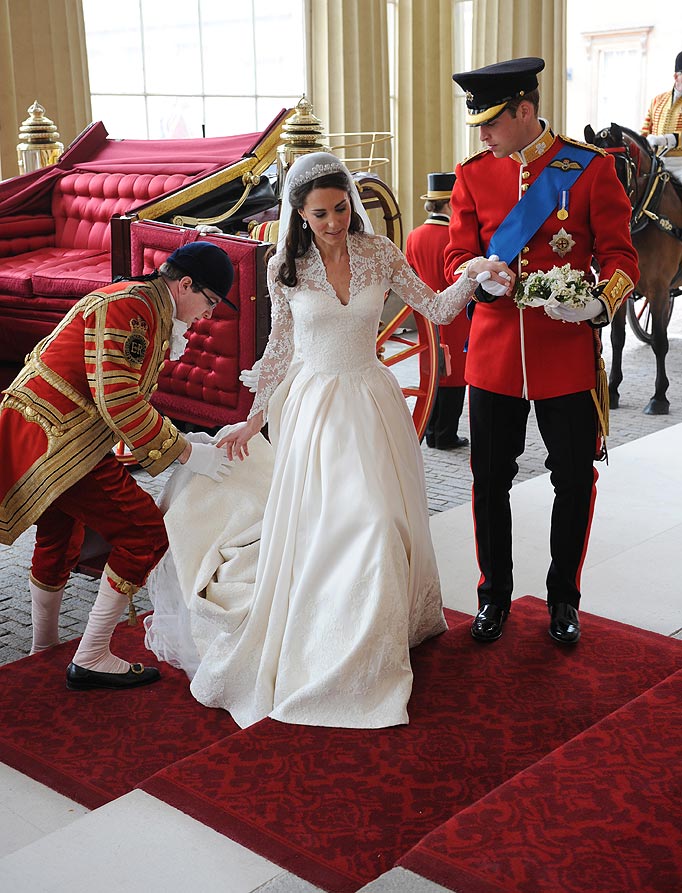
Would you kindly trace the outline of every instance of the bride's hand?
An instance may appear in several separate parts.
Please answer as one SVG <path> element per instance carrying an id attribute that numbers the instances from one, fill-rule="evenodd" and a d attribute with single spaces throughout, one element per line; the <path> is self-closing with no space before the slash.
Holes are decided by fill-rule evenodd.
<path id="1" fill-rule="evenodd" d="M 216 444 L 219 448 L 226 446 L 228 459 L 232 461 L 237 458 L 243 461 L 244 458 L 249 455 L 248 442 L 251 438 L 261 430 L 264 421 L 262 411 L 249 420 L 242 426 L 228 434 Z"/>

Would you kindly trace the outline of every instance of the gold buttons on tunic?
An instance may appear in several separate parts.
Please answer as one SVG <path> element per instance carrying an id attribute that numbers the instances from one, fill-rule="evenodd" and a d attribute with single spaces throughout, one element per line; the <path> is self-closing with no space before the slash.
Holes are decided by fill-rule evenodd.
<path id="1" fill-rule="evenodd" d="M 148 452 L 148 458 L 152 460 L 152 461 L 156 461 L 158 460 L 162 457 L 162 453 L 158 450 L 154 449 Z"/>
<path id="2" fill-rule="evenodd" d="M 522 266 L 527 266 L 529 262 L 527 259 L 522 259 L 520 262 Z"/>
<path id="3" fill-rule="evenodd" d="M 521 279 L 523 280 L 527 279 L 529 274 L 526 272 L 522 272 L 520 276 Z"/>
<path id="4" fill-rule="evenodd" d="M 154 384 L 150 389 L 151 394 L 152 393 L 158 390 L 158 384 Z"/>
<path id="5" fill-rule="evenodd" d="M 524 171 L 522 174 L 522 178 L 524 179 L 528 179 L 531 175 L 529 171 Z"/>
<path id="6" fill-rule="evenodd" d="M 173 438 L 169 438 L 162 443 L 162 450 L 166 450 L 170 449 L 173 445 L 175 441 Z"/>
<path id="7" fill-rule="evenodd" d="M 165 367 L 165 361 L 163 361 L 159 364 L 158 371 L 161 372 Z"/>
<path id="8" fill-rule="evenodd" d="M 525 254 L 529 252 L 529 246 L 525 246 L 522 250 L 522 253 Z"/>
<path id="9" fill-rule="evenodd" d="M 524 192 L 529 188 L 529 184 L 525 183 L 521 185 L 521 191 Z"/>
<path id="10" fill-rule="evenodd" d="M 169 340 L 164 340 L 161 346 L 161 350 L 165 351 L 169 348 L 170 344 Z"/>

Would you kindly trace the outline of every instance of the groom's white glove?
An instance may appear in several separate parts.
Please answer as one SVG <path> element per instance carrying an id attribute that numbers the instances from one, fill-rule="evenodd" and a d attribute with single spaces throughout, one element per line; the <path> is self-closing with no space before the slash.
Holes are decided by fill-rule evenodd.
<path id="1" fill-rule="evenodd" d="M 646 137 L 647 141 L 652 148 L 656 148 L 660 147 L 670 149 L 676 148 L 678 144 L 678 137 L 676 133 L 669 133 L 665 134 L 650 134 Z"/>
<path id="2" fill-rule="evenodd" d="M 594 298 L 581 308 L 574 308 L 565 306 L 561 304 L 557 305 L 545 305 L 544 309 L 546 314 L 553 319 L 567 322 L 576 323 L 592 320 L 601 314 L 604 310 L 604 305 L 599 299 Z"/>
<path id="3" fill-rule="evenodd" d="M 479 301 L 484 302 L 490 302 L 490 299 L 486 299 L 481 293 L 481 289 L 494 299 L 505 294 L 508 288 L 508 283 L 510 280 L 510 275 L 504 271 L 499 274 L 501 278 L 507 280 L 507 283 L 500 283 L 492 279 L 492 272 L 485 270 L 475 276 L 475 281 L 479 283 L 480 288 L 477 291 Z M 496 263 L 500 259 L 495 253 L 487 259 Z"/>
<path id="4" fill-rule="evenodd" d="M 225 451 L 210 443 L 192 442 L 191 453 L 184 466 L 195 473 L 207 476 L 213 480 L 218 482 L 231 471 L 231 463 L 228 459 Z"/>
<path id="5" fill-rule="evenodd" d="M 493 296 L 498 297 L 505 294 L 508 288 L 508 283 L 511 277 L 505 272 L 499 273 L 500 277 L 507 280 L 507 283 L 500 283 L 491 279 L 491 275 L 490 271 L 483 271 L 476 276 L 476 280 L 486 292 Z"/>
<path id="6" fill-rule="evenodd" d="M 256 361 L 251 369 L 243 370 L 240 372 L 239 379 L 247 389 L 253 393 L 256 393 L 260 371 L 261 361 L 260 359 Z"/>

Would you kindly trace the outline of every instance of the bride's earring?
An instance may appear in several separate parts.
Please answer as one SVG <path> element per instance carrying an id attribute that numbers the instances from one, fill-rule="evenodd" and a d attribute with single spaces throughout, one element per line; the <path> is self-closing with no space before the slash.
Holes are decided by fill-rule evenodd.
<path id="1" fill-rule="evenodd" d="M 306 221 L 304 218 L 302 225 L 303 230 L 307 229 L 308 225 L 307 219 Z"/>

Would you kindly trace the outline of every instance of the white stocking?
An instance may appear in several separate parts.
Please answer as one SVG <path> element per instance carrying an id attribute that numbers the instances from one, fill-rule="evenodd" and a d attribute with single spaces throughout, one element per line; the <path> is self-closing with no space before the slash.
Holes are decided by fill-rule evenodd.
<path id="1" fill-rule="evenodd" d="M 130 667 L 129 663 L 112 654 L 109 647 L 113 632 L 129 602 L 128 597 L 120 593 L 112 587 L 105 575 L 101 580 L 99 590 L 89 616 L 85 631 L 72 662 L 82 668 L 108 673 L 127 673 Z"/>
<path id="2" fill-rule="evenodd" d="M 58 627 L 60 609 L 64 590 L 63 586 L 60 590 L 47 590 L 38 586 L 33 580 L 29 580 L 29 585 L 31 596 L 32 638 L 31 655 L 46 650 L 59 643 Z"/>

